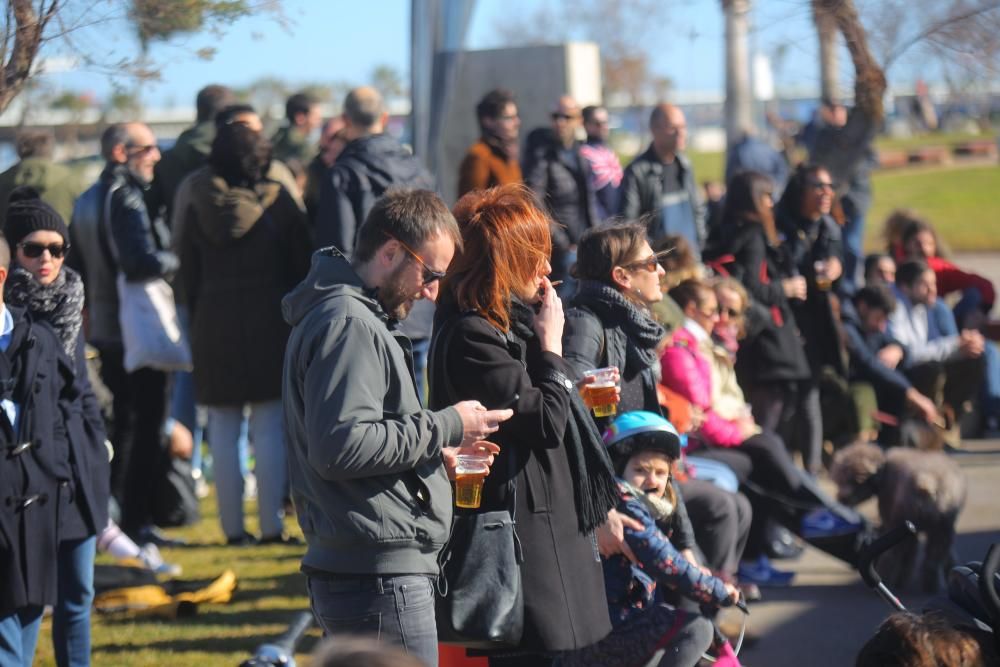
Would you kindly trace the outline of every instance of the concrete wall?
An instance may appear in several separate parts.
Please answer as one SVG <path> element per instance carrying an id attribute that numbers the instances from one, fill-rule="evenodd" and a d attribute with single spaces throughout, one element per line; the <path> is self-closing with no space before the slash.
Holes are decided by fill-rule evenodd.
<path id="1" fill-rule="evenodd" d="M 454 203 L 458 177 L 458 168 L 469 146 L 480 137 L 474 108 L 483 95 L 500 86 L 514 92 L 521 119 L 521 140 L 535 127 L 550 125 L 550 111 L 558 97 L 565 92 L 573 96 L 581 106 L 601 103 L 601 79 L 599 49 L 594 43 L 568 43 L 560 45 L 448 53 L 445 57 L 458 59 L 458 70 L 455 91 L 450 106 L 446 109 L 443 136 L 437 147 L 438 181 L 445 201 Z"/>

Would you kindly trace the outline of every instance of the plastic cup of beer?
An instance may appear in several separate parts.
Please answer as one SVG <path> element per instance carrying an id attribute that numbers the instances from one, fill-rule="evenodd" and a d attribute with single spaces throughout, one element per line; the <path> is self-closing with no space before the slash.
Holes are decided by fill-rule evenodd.
<path id="1" fill-rule="evenodd" d="M 582 387 L 581 394 L 584 402 L 593 413 L 595 417 L 608 417 L 616 414 L 617 396 L 617 384 L 615 378 L 618 369 L 614 367 L 595 369 L 585 371 L 584 376 L 590 376 L 595 378 L 592 382 Z"/>
<path id="2" fill-rule="evenodd" d="M 816 261 L 814 264 L 815 280 L 817 288 L 821 291 L 829 291 L 832 286 L 832 280 L 826 275 L 827 267 L 827 263 L 824 261 Z"/>
<path id="3" fill-rule="evenodd" d="M 489 454 L 461 454 L 457 456 L 458 461 L 455 482 L 456 507 L 474 509 L 480 507 L 484 479 L 489 471 Z"/>

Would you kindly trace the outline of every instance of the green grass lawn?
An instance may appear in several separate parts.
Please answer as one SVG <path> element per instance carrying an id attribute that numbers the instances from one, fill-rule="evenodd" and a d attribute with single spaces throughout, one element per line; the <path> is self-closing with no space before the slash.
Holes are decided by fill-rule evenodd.
<path id="1" fill-rule="evenodd" d="M 995 140 L 995 137 L 988 134 L 977 134 L 955 132 L 951 133 L 938 133 L 923 134 L 906 137 L 880 137 L 875 141 L 876 149 L 883 150 L 910 150 L 926 146 L 951 146 L 971 141 Z"/>
<path id="2" fill-rule="evenodd" d="M 202 605 L 194 618 L 171 621 L 152 619 L 127 619 L 93 615 L 93 662 L 95 666 L 161 667 L 212 666 L 235 667 L 251 655 L 256 646 L 283 632 L 296 612 L 309 608 L 304 576 L 299 573 L 299 564 L 304 548 L 276 545 L 257 547 L 225 547 L 215 507 L 214 497 L 202 502 L 202 520 L 196 525 L 166 532 L 190 540 L 189 548 L 163 550 L 164 558 L 184 566 L 183 579 L 215 578 L 226 569 L 232 569 L 238 577 L 238 587 L 231 602 L 225 605 Z M 51 621 L 45 619 L 34 664 L 46 666 L 55 665 L 51 644 Z M 306 655 L 310 652 L 320 634 L 315 628 L 298 648 Z M 248 529 L 256 530 L 256 503 L 246 503 Z M 300 536 L 294 517 L 285 521 L 290 532 Z M 105 555 L 98 562 L 112 562 Z"/>

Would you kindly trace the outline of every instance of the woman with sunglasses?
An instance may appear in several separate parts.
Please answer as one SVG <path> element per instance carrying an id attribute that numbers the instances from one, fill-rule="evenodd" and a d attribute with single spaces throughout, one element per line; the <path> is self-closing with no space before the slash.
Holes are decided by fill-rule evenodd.
<path id="1" fill-rule="evenodd" d="M 174 218 L 181 258 L 180 282 L 190 310 L 195 393 L 199 404 L 207 405 L 209 440 L 213 458 L 221 524 L 228 545 L 248 545 L 259 541 L 244 528 L 242 477 L 237 446 L 245 407 L 250 407 L 249 430 L 255 453 L 261 537 L 259 543 L 285 543 L 282 517 L 287 478 L 281 404 L 281 381 L 283 354 L 290 329 L 281 316 L 281 298 L 307 274 L 311 244 L 306 218 L 285 188 L 266 177 L 271 160 L 271 144 L 259 132 L 238 122 L 218 128 L 206 166 L 190 176 L 185 189 L 190 195 L 178 199 Z"/>
<path id="2" fill-rule="evenodd" d="M 25 309 L 34 321 L 48 323 L 56 333 L 69 360 L 73 361 L 82 391 L 78 400 L 63 409 L 62 415 L 70 447 L 70 460 L 63 462 L 72 480 L 62 482 L 59 505 L 57 599 L 53 615 L 53 641 L 57 663 L 61 665 L 89 665 L 90 649 L 90 609 L 94 594 L 93 573 L 97 534 L 108 525 L 108 507 L 110 495 L 110 468 L 103 419 L 87 377 L 82 328 L 85 287 L 79 274 L 63 265 L 69 245 L 68 228 L 58 213 L 42 200 L 33 188 L 23 187 L 13 191 L 4 233 L 14 257 L 4 288 L 4 303 Z"/>
<path id="3" fill-rule="evenodd" d="M 574 274 L 578 281 L 578 291 L 571 301 L 572 308 L 567 311 L 563 339 L 564 356 L 581 378 L 588 369 L 613 366 L 620 370 L 621 394 L 617 412 L 645 411 L 661 415 L 657 389 L 660 376 L 659 349 L 668 333 L 653 317 L 651 307 L 663 299 L 660 283 L 665 274 L 659 258 L 669 252 L 654 253 L 648 241 L 646 225 L 635 223 L 607 225 L 588 231 L 581 239 Z M 746 497 L 725 491 L 708 481 L 688 479 L 679 485 L 678 506 L 672 520 L 674 533 L 671 541 L 697 567 L 702 559 L 709 568 L 730 580 L 734 578 L 750 527 L 751 509 Z M 603 432 L 613 418 L 596 418 Z M 698 546 L 703 553 L 703 559 L 695 555 Z"/>

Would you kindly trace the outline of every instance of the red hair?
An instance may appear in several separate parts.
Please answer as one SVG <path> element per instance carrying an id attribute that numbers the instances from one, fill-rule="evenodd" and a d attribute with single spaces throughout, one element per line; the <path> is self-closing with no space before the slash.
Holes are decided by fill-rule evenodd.
<path id="1" fill-rule="evenodd" d="M 551 254 L 550 219 L 538 206 L 530 192 L 522 185 L 511 184 L 488 189 L 469 192 L 456 203 L 453 212 L 460 228 L 464 249 L 457 251 L 442 285 L 442 300 L 455 303 L 463 311 L 473 310 L 502 331 L 509 331 L 511 300 L 517 289 L 531 283 Z"/>

